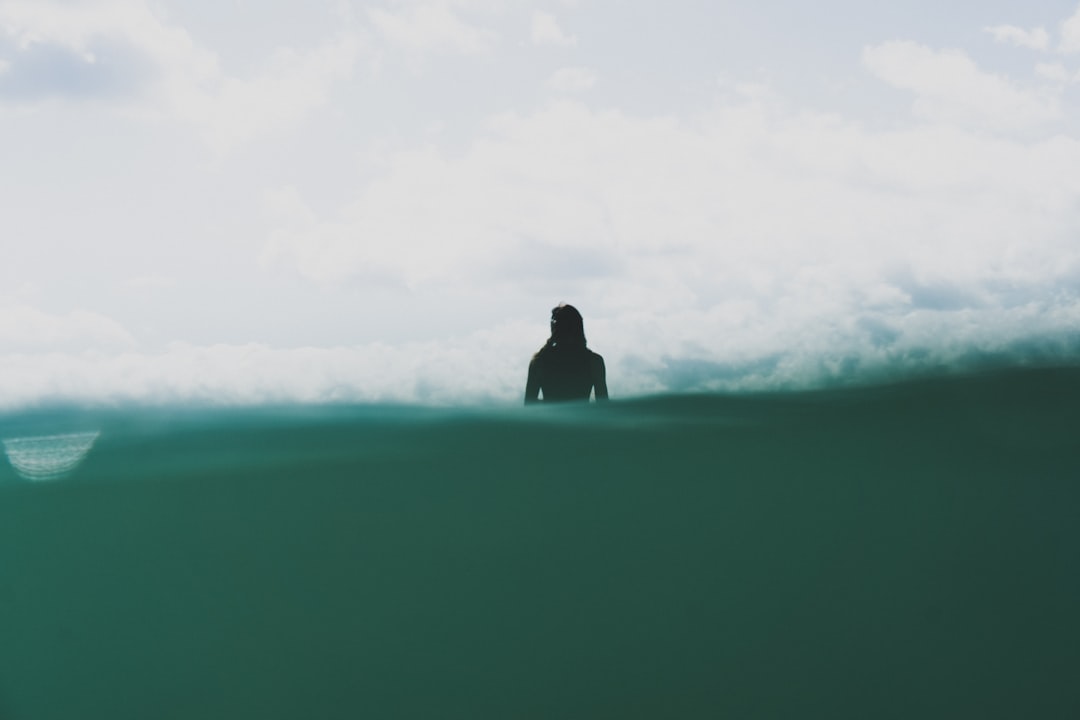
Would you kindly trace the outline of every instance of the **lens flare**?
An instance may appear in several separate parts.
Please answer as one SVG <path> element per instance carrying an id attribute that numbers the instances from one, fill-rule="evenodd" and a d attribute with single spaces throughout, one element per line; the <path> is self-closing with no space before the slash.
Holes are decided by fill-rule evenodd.
<path id="1" fill-rule="evenodd" d="M 22 478 L 32 481 L 44 481 L 60 479 L 74 470 L 83 460 L 92 447 L 100 432 L 89 432 L 3 439 L 4 450 L 13 468 Z"/>

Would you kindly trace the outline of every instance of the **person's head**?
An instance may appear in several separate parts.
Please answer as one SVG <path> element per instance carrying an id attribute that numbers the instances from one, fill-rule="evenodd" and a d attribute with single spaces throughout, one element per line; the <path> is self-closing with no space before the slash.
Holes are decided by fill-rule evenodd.
<path id="1" fill-rule="evenodd" d="M 578 310 L 569 304 L 560 304 L 551 311 L 551 343 L 565 347 L 579 346 L 584 347 L 586 343 L 583 327 L 583 319 Z"/>

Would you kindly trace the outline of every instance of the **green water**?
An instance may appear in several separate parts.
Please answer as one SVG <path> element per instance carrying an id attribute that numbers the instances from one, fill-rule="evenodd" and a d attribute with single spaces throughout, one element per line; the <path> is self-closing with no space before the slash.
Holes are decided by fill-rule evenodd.
<path id="1" fill-rule="evenodd" d="M 0 438 L 100 432 L 82 463 L 58 479 L 30 482 L 0 461 L 0 719 L 9 720 L 116 718 L 807 718 L 1076 718 L 1080 709 L 1080 369 L 1010 370 L 860 389 L 784 395 L 667 397 L 574 408 L 436 410 L 416 408 L 322 407 L 233 410 L 138 409 L 37 411 L 0 417 Z"/>

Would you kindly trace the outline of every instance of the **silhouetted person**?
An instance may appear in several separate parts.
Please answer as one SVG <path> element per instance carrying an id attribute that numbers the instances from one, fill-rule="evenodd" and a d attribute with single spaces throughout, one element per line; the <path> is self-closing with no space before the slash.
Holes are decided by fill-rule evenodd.
<path id="1" fill-rule="evenodd" d="M 581 314 L 571 305 L 561 304 L 552 310 L 551 321 L 551 335 L 546 344 L 533 357 L 529 365 L 525 397 L 525 404 L 537 402 L 542 392 L 544 402 L 561 401 L 588 401 L 593 390 L 598 401 L 607 399 L 606 373 L 603 357 L 587 349 Z"/>

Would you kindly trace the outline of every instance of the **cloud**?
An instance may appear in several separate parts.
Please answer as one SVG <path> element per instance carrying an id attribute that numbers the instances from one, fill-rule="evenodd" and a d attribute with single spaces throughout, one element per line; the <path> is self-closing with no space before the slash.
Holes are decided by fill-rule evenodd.
<path id="1" fill-rule="evenodd" d="M 785 104 L 739 96 L 696 118 L 640 117 L 561 100 L 529 115 L 505 114 L 491 119 L 488 132 L 466 151 L 447 154 L 432 148 L 392 155 L 387 175 L 374 181 L 337 213 L 321 218 L 295 190 L 283 190 L 268 201 L 278 214 L 266 260 L 293 267 L 315 284 L 398 287 L 403 292 L 440 294 L 440 288 L 468 288 L 479 297 L 498 298 L 506 316 L 526 324 L 522 309 L 540 297 L 575 302 L 585 313 L 590 342 L 605 355 L 623 393 L 694 387 L 781 387 L 820 383 L 863 368 L 928 367 L 974 353 L 1021 353 L 1021 345 L 1075 330 L 1080 319 L 1080 250 L 1072 239 L 1080 222 L 1079 142 L 1060 135 L 1037 141 L 1001 138 L 947 124 L 875 132 L 837 116 L 786 109 Z M 528 356 L 528 345 L 496 351 L 507 358 L 506 377 Z M 708 380 L 680 375 L 690 367 L 715 371 Z"/>
<path id="2" fill-rule="evenodd" d="M 91 312 L 58 314 L 16 305 L 0 310 L 0 402 L 13 405 L 48 398 L 229 402 L 300 401 L 520 402 L 526 362 L 547 335 L 547 308 L 564 299 L 583 309 L 590 344 L 605 355 L 616 396 L 680 389 L 810 387 L 861 372 L 927 368 L 972 357 L 1076 357 L 1079 314 L 1080 142 L 1056 125 L 1066 96 L 986 72 L 959 51 L 937 51 L 912 43 L 891 43 L 866 49 L 863 61 L 876 77 L 914 96 L 913 114 L 893 116 L 887 130 L 836 114 L 804 110 L 767 84 L 733 83 L 696 114 L 620 110 L 555 95 L 534 108 L 531 86 L 521 111 L 487 114 L 474 136 L 464 132 L 445 146 L 396 147 L 355 177 L 325 179 L 321 166 L 264 155 L 254 173 L 279 164 L 283 171 L 212 178 L 209 187 L 243 186 L 217 204 L 236 212 L 191 225 L 250 232 L 248 198 L 269 185 L 262 275 L 231 275 L 233 265 L 221 267 L 225 288 L 244 287 L 248 303 L 229 312 L 316 318 L 336 343 L 347 316 L 349 338 L 386 340 L 319 348 L 242 344 L 178 344 L 150 353 L 117 322 Z M 182 119 L 221 149 L 293 126 L 331 96 L 365 48 L 348 32 L 306 50 L 280 50 L 254 74 L 233 78 L 182 30 L 131 2 L 99 5 L 103 13 L 71 18 L 78 4 L 34 3 L 7 37 L 11 74 L 38 78 L 50 97 L 78 99 L 55 75 L 29 73 L 23 60 L 44 49 L 91 75 L 75 84 L 108 102 Z M 393 4 L 399 30 L 424 7 L 440 8 L 458 20 L 497 10 L 477 4 L 418 2 Z M 150 73 L 107 83 L 108 47 L 136 53 Z M 480 52 L 489 45 L 441 39 L 393 41 L 413 52 Z M 596 78 L 587 68 L 563 68 L 548 80 L 558 93 L 587 90 Z M 131 281 L 139 298 L 170 295 L 168 277 L 150 275 Z M 266 333 L 223 321 L 203 338 L 225 331 L 288 343 L 298 332 Z M 28 92 L 4 102 L 40 103 L 42 96 Z M 1038 72 L 1052 81 L 1061 74 L 1049 63 Z M 115 277 L 123 285 L 136 271 L 119 268 Z M 258 299 L 280 291 L 267 311 Z M 428 313 L 415 327 L 395 327 Z"/>
<path id="3" fill-rule="evenodd" d="M 1077 156 L 1078 143 L 1062 136 L 1034 146 L 982 137 L 947 127 L 927 127 L 892 133 L 871 133 L 836 116 L 785 112 L 755 100 L 738 100 L 690 123 L 667 117 L 636 117 L 613 111 L 594 111 L 577 102 L 555 102 L 534 116 L 507 114 L 491 119 L 489 132 L 464 154 L 448 156 L 432 148 L 399 153 L 390 159 L 388 174 L 370 184 L 331 221 L 316 217 L 297 193 L 287 190 L 270 202 L 282 212 L 271 250 L 318 282 L 344 282 L 352 275 L 381 275 L 414 284 L 465 272 L 494 273 L 527 242 L 536 242 L 554 254 L 587 247 L 615 258 L 663 253 L 670 262 L 733 259 L 784 265 L 797 259 L 788 252 L 775 259 L 777 247 L 789 244 L 803 261 L 862 252 L 903 257 L 922 247 L 928 261 L 940 255 L 940 240 L 953 244 L 940 213 L 978 229 L 979 248 L 989 250 L 1004 228 L 992 229 L 987 210 L 1001 203 L 1026 209 L 1013 219 L 1010 231 L 1019 231 L 1029 223 L 1023 212 L 1063 202 L 1066 208 L 1078 184 L 1062 163 Z M 876 235 L 880 246 L 865 246 Z M 770 244 L 759 251 L 755 241 Z"/>
<path id="4" fill-rule="evenodd" d="M 112 63 L 98 61 L 103 47 L 106 55 L 121 49 L 130 54 L 125 57 L 129 64 L 152 66 L 158 71 L 151 75 L 158 77 L 163 70 L 182 67 L 184 73 L 193 78 L 214 77 L 218 72 L 216 55 L 196 46 L 185 30 L 162 23 L 140 0 L 97 0 L 75 3 L 52 0 L 8 0 L 0 5 L 0 25 L 17 50 L 11 72 L 18 72 L 22 53 L 38 51 L 54 58 L 53 63 L 80 63 L 90 67 L 83 72 L 92 73 L 97 65 L 103 73 L 115 70 Z"/>
<path id="5" fill-rule="evenodd" d="M 9 67 L 0 79 L 0 99 L 25 104 L 44 99 L 113 101 L 123 110 L 161 114 L 192 125 L 215 150 L 226 151 L 235 145 L 289 128 L 326 101 L 331 84 L 350 75 L 359 46 L 355 36 L 345 33 L 305 53 L 280 48 L 262 73 L 243 80 L 223 73 L 216 53 L 197 45 L 184 29 L 161 20 L 143 0 L 97 0 L 75 3 L 52 0 L 9 0 L 0 4 L 0 39 L 5 37 L 12 47 L 6 60 Z"/>
<path id="6" fill-rule="evenodd" d="M 554 15 L 541 11 L 537 11 L 532 14 L 531 29 L 531 37 L 533 45 L 549 45 L 572 46 L 577 44 L 577 37 L 567 34 L 563 31 Z"/>
<path id="7" fill-rule="evenodd" d="M 0 4 L 0 49 L 6 48 L 8 71 L 0 84 L 0 96 L 18 100 L 57 97 L 89 98 L 139 95 L 156 75 L 153 53 L 174 53 L 190 41 L 184 33 L 171 31 L 155 21 L 140 4 L 133 2 L 104 2 L 68 3 L 9 0 Z M 186 60 L 197 66 L 207 59 L 188 56 Z"/>
<path id="8" fill-rule="evenodd" d="M 109 100 L 138 98 L 152 76 L 138 50 L 123 42 L 96 42 L 89 45 L 93 49 L 80 52 L 73 49 L 36 43 L 12 52 L 17 64 L 13 67 L 11 62 L 5 62 L 7 72 L 0 75 L 0 101 L 4 98 L 23 103 L 56 98 L 76 100 Z"/>
<path id="9" fill-rule="evenodd" d="M 989 27 L 983 27 L 984 31 L 991 34 L 997 42 L 1006 43 L 1019 47 L 1024 47 L 1037 50 L 1045 50 L 1049 48 L 1050 38 L 1049 33 L 1041 27 L 1028 30 L 1010 25 L 1000 25 Z"/>
<path id="10" fill-rule="evenodd" d="M 1020 89 L 1004 77 L 983 72 L 966 54 L 957 50 L 936 51 L 913 42 L 891 42 L 865 48 L 862 55 L 864 65 L 876 76 L 895 87 L 913 92 L 916 97 L 914 108 L 916 114 L 928 120 L 996 130 L 1021 130 L 1039 126 L 1060 119 L 1061 113 L 1058 95 Z"/>
<path id="11" fill-rule="evenodd" d="M 462 19 L 449 3 L 435 1 L 406 5 L 396 12 L 376 8 L 368 9 L 368 17 L 381 36 L 390 44 L 416 54 L 433 53 L 455 53 L 467 55 L 483 54 L 493 50 L 499 37 L 492 31 L 469 23 Z"/>
<path id="12" fill-rule="evenodd" d="M 358 44 L 353 36 L 344 34 L 308 52 L 301 53 L 288 49 L 281 49 L 275 53 L 267 70 L 253 78 L 242 80 L 222 75 L 213 82 L 209 90 L 200 85 L 181 81 L 170 91 L 169 102 L 178 116 L 198 127 L 209 144 L 221 152 L 244 142 L 275 134 L 297 125 L 314 109 L 326 104 L 332 85 L 351 76 Z"/>
<path id="13" fill-rule="evenodd" d="M 166 290 L 176 288 L 179 284 L 176 278 L 159 274 L 134 276 L 127 281 L 130 287 L 147 290 Z"/>
<path id="14" fill-rule="evenodd" d="M 1069 71 L 1060 63 L 1038 63 L 1035 68 L 1035 71 L 1038 76 L 1055 83 L 1067 83 L 1071 79 Z"/>
<path id="15" fill-rule="evenodd" d="M 1080 7 L 1078 7 L 1075 13 L 1063 22 L 1060 29 L 1061 37 L 1059 47 L 1060 52 L 1068 54 L 1072 54 L 1080 52 Z"/>
<path id="16" fill-rule="evenodd" d="M 587 68 L 577 67 L 566 67 L 558 70 L 549 77 L 546 85 L 556 91 L 563 93 L 578 93 L 588 91 L 595 85 L 597 78 L 596 73 Z"/>
<path id="17" fill-rule="evenodd" d="M 0 305 L 0 352 L 15 352 L 96 348 L 107 350 L 121 348 L 126 349 L 137 346 L 135 339 L 118 322 L 100 314 L 80 309 L 64 314 L 52 314 L 30 306 L 19 304 L 15 305 Z"/>

